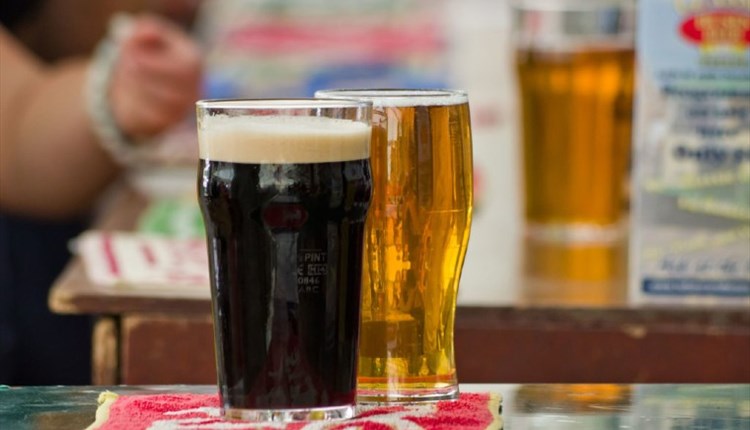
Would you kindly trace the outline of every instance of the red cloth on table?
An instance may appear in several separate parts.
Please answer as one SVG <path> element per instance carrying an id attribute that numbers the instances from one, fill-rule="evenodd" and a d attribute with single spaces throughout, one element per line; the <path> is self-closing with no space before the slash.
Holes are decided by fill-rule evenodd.
<path id="1" fill-rule="evenodd" d="M 395 429 L 454 430 L 498 429 L 502 427 L 499 414 L 500 396 L 489 393 L 462 393 L 458 400 L 404 405 L 370 406 L 358 406 L 356 418 L 340 421 L 317 421 L 286 423 L 253 423 L 225 420 L 221 417 L 218 395 L 190 394 L 122 395 L 110 406 L 108 419 L 99 430 L 164 430 L 191 429 L 210 430 L 280 429 L 303 430 L 389 430 Z"/>

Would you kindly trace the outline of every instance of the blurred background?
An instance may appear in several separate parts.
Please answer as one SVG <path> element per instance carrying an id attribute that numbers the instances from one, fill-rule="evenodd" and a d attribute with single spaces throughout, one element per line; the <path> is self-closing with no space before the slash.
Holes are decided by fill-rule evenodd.
<path id="1" fill-rule="evenodd" d="M 198 44 L 203 65 L 200 98 L 310 97 L 319 89 L 363 87 L 458 88 L 469 93 L 474 153 L 474 207 L 472 231 L 459 290 L 456 323 L 456 354 L 462 382 L 750 381 L 750 315 L 749 174 L 731 185 L 731 201 L 739 202 L 738 229 L 709 243 L 731 243 L 738 262 L 730 295 L 707 295 L 655 304 L 628 293 L 628 248 L 633 242 L 631 215 L 633 196 L 631 141 L 636 74 L 635 1 L 540 0 L 512 1 L 480 0 L 51 0 L 3 3 L 4 26 L 47 65 L 97 52 L 98 41 L 116 31 L 115 10 L 133 16 L 146 10 L 168 18 Z M 68 355 L 87 365 L 92 350 L 93 383 L 208 383 L 215 377 L 208 296 L 203 227 L 195 196 L 197 148 L 195 115 L 189 112 L 150 137 L 152 143 L 135 163 L 128 163 L 93 206 L 93 213 L 57 242 L 62 253 L 34 302 L 46 312 L 95 316 L 75 337 L 94 335 Z M 653 207 L 676 206 L 672 185 L 659 182 L 653 186 L 663 194 Z M 694 256 L 705 251 L 681 231 L 670 237 Z M 671 58 L 656 36 L 649 36 L 638 48 L 649 47 L 656 58 Z M 25 305 L 13 305 L 10 293 L 0 297 L 0 322 Z M 0 358 L 18 340 L 0 325 Z M 5 283 L 22 265 L 9 256 L 0 268 Z M 679 260 L 665 260 L 658 269 L 670 276 L 684 269 Z M 127 233 L 111 244 L 105 236 L 77 235 L 86 230 Z M 140 251 L 151 246 L 163 265 L 156 272 Z M 593 4 L 630 5 L 627 11 L 590 12 Z M 51 370 L 43 383 L 77 381 L 58 378 L 70 369 Z M 52 320 L 39 338 L 54 338 L 61 320 Z M 727 112 L 746 122 L 749 109 L 745 104 Z M 738 57 L 747 58 L 747 44 L 725 48 Z M 569 2 L 584 10 L 569 16 L 558 11 Z M 33 24 L 19 18 L 19 9 L 35 10 Z M 742 134 L 738 140 L 739 160 L 750 145 Z M 667 132 L 668 120 L 648 131 L 655 136 Z M 46 357 L 63 356 L 64 347 L 44 349 Z M 570 151 L 555 152 L 552 142 L 570 143 Z M 521 3 L 540 10 L 533 13 L 513 12 Z M 105 271 L 115 260 L 123 270 L 115 276 Z M 718 52 L 711 46 L 689 47 L 696 52 Z M 50 234 L 36 237 L 45 252 Z M 649 114 L 662 110 L 662 103 L 648 104 Z M 654 0 L 660 9 L 669 9 L 673 2 Z M 0 239 L 12 239 L 9 226 Z M 649 78 L 643 88 L 657 87 Z"/>
<path id="2" fill-rule="evenodd" d="M 463 303 L 485 303 L 489 293 L 499 302 L 504 302 L 514 293 L 519 265 L 518 241 L 522 234 L 517 106 L 509 3 L 486 0 L 370 0 L 358 2 L 339 0 L 251 0 L 151 1 L 168 13 L 192 24 L 190 30 L 205 52 L 206 65 L 203 88 L 203 98 L 282 97 L 311 97 L 316 90 L 330 88 L 459 88 L 469 92 L 472 118 L 475 172 L 475 208 L 471 239 L 459 296 Z M 164 135 L 154 154 L 156 165 L 135 166 L 129 177 L 144 192 L 166 198 L 155 210 L 145 216 L 191 218 L 188 214 L 171 212 L 183 207 L 172 199 L 193 195 L 194 165 L 197 144 L 192 117 Z M 177 227 L 170 223 L 147 218 L 142 223 L 145 229 L 157 225 Z M 197 220 L 188 226 L 195 229 L 179 234 L 204 234 Z M 178 11 L 195 7 L 195 15 Z"/>

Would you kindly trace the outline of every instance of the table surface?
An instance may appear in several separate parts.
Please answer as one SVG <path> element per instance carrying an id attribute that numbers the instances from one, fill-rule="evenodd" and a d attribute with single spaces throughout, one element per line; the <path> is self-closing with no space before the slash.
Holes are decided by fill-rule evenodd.
<path id="1" fill-rule="evenodd" d="M 750 429 L 750 385 L 730 384 L 644 384 L 628 385 L 606 384 L 533 384 L 529 385 L 483 384 L 467 384 L 460 387 L 463 392 L 493 392 L 501 394 L 503 399 L 502 416 L 505 429 L 574 429 L 578 430 L 637 429 L 644 430 L 655 429 Z M 217 391 L 214 385 L 179 386 L 54 387 L 0 387 L 0 429 L 83 429 L 93 421 L 99 392 L 107 389 L 123 394 L 151 394 L 180 392 L 195 393 L 211 393 Z"/>

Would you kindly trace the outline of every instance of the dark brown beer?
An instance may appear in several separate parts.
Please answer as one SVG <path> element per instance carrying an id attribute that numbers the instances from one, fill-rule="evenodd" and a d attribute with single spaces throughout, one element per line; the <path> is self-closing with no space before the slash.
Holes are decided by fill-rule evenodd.
<path id="1" fill-rule="evenodd" d="M 198 189 L 207 232 L 216 340 L 216 355 L 224 410 L 243 409 L 301 409 L 353 404 L 355 398 L 364 223 L 371 195 L 371 178 L 369 158 L 351 159 L 352 153 L 368 154 L 369 128 L 361 124 L 365 132 L 350 140 L 363 147 L 362 151 L 339 150 L 335 132 L 299 138 L 308 131 L 294 129 L 287 133 L 282 126 L 276 134 L 260 133 L 241 127 L 226 133 L 203 134 Z M 234 154 L 243 139 L 250 141 L 255 151 L 251 154 Z M 307 139 L 305 150 L 296 150 L 294 141 Z M 265 145 L 271 155 L 260 155 L 256 152 Z M 222 140 L 227 142 L 224 149 L 217 148 Z M 304 154 L 312 148 L 309 158 Z"/>

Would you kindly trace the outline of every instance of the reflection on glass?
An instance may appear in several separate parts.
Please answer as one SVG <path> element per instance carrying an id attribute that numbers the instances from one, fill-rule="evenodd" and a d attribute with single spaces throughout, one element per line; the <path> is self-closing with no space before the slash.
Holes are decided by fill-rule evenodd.
<path id="1" fill-rule="evenodd" d="M 550 390 L 550 386 L 545 384 L 526 384 L 518 387 L 515 394 L 514 409 L 519 412 L 532 413 L 556 411 L 562 413 L 613 413 L 625 410 L 629 407 L 631 399 L 631 389 L 629 385 L 611 384 L 557 384 L 554 390 Z"/>
<path id="2" fill-rule="evenodd" d="M 620 429 L 621 415 L 630 409 L 631 389 L 628 385 L 606 384 L 559 384 L 554 386 L 539 384 L 520 385 L 515 392 L 513 408 L 515 417 L 512 421 L 513 429 L 598 430 Z"/>
<path id="3" fill-rule="evenodd" d="M 633 429 L 654 430 L 668 429 L 673 430 L 704 429 L 750 430 L 750 385 L 692 385 L 688 386 L 672 385 L 640 385 L 634 390 L 635 406 L 631 414 L 622 421 Z M 652 417 L 661 417 L 657 421 Z"/>

